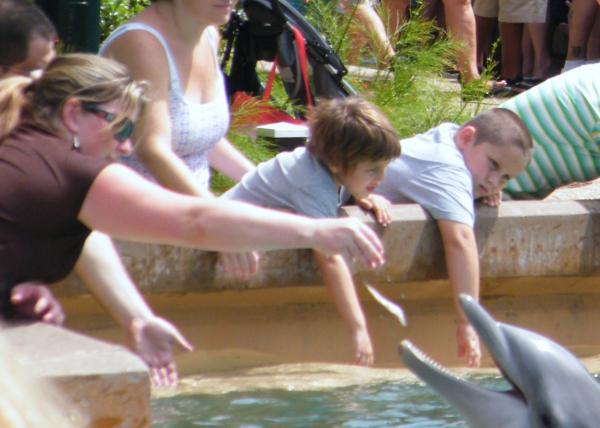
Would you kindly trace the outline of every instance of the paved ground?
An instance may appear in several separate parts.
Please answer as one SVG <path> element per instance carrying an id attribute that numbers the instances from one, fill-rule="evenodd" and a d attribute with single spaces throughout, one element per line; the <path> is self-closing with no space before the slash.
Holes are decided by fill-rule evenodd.
<path id="1" fill-rule="evenodd" d="M 555 200 L 579 200 L 600 199 L 600 178 L 592 181 L 581 183 L 574 183 L 558 189 L 549 196 L 548 199 Z"/>

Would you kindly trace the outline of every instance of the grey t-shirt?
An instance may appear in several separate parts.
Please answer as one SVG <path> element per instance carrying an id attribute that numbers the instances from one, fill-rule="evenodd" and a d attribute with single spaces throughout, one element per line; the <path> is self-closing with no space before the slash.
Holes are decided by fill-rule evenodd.
<path id="1" fill-rule="evenodd" d="M 329 217 L 336 217 L 340 203 L 337 188 L 333 179 L 327 168 L 303 147 L 299 147 L 292 152 L 283 152 L 271 159 L 258 165 L 256 169 L 245 174 L 241 181 L 222 196 L 223 197 L 265 207 L 290 210 L 294 212 L 316 218 Z"/>
<path id="2" fill-rule="evenodd" d="M 402 155 L 392 161 L 387 168 L 384 180 L 374 192 L 387 198 L 393 203 L 415 202 L 419 204 L 437 220 L 449 220 L 465 224 L 472 227 L 475 221 L 472 177 L 464 162 L 463 156 L 455 145 L 454 137 L 460 126 L 452 123 L 444 123 L 426 132 L 401 141 Z"/>

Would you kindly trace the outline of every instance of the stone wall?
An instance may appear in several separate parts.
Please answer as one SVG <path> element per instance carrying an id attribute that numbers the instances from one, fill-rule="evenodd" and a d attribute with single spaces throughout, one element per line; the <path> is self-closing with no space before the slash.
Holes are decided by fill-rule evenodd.
<path id="1" fill-rule="evenodd" d="M 499 209 L 480 207 L 477 213 L 476 235 L 481 256 L 481 276 L 484 283 L 523 277 L 583 276 L 596 275 L 600 262 L 600 216 L 600 201 L 504 202 Z M 228 278 L 216 269 L 216 253 L 166 246 L 120 242 L 118 246 L 128 270 L 144 292 L 152 294 L 194 292 L 211 292 L 230 289 L 239 290 L 320 284 L 318 272 L 310 250 L 277 251 L 262 254 L 260 272 L 248 282 L 241 282 Z M 444 254 L 436 224 L 418 205 L 395 205 L 392 209 L 392 224 L 384 229 L 374 224 L 372 220 L 355 207 L 346 208 L 346 214 L 362 218 L 377 230 L 385 244 L 387 261 L 384 267 L 373 272 L 356 269 L 358 277 L 374 283 L 394 284 L 442 279 L 446 277 Z M 57 294 L 65 296 L 74 296 L 85 293 L 85 288 L 72 276 L 57 287 Z"/>

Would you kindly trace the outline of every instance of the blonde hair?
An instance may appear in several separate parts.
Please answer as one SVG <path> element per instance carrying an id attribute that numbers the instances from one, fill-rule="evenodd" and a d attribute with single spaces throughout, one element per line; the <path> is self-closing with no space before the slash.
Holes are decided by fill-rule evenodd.
<path id="1" fill-rule="evenodd" d="M 131 116 L 136 112 L 141 112 L 146 102 L 147 85 L 142 82 L 137 82 L 132 79 L 126 67 L 116 61 L 90 54 L 68 54 L 57 57 L 49 63 L 41 77 L 34 79 L 27 77 L 12 77 L 0 81 L 0 140 L 22 125 L 32 126 L 53 134 L 59 134 L 62 122 L 60 117 L 63 106 L 67 100 L 75 98 L 82 103 L 97 104 L 118 100 L 123 107 L 111 125 L 112 129 L 117 129 Z"/>
<path id="2" fill-rule="evenodd" d="M 390 160 L 400 155 L 401 148 L 398 136 L 394 128 L 385 116 L 375 105 L 360 97 L 347 97 L 319 101 L 316 107 L 309 113 L 308 122 L 311 136 L 306 148 L 318 159 L 326 165 L 335 165 L 345 172 L 352 170 L 359 162 L 370 161 Z"/>

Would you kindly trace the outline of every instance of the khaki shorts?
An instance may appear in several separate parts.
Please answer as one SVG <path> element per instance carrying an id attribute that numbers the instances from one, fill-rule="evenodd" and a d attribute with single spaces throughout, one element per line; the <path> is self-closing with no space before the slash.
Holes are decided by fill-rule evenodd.
<path id="1" fill-rule="evenodd" d="M 498 18 L 498 21 L 509 23 L 541 23 L 546 22 L 547 6 L 548 0 L 475 0 L 474 9 L 475 15 L 486 18 Z"/>

